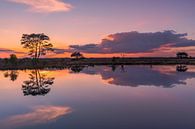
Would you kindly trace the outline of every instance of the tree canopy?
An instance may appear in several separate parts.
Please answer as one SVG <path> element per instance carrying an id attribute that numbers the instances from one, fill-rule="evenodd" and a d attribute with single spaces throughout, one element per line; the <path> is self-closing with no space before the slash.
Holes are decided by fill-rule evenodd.
<path id="1" fill-rule="evenodd" d="M 46 35 L 44 33 L 38 34 L 34 34 L 34 33 L 32 34 L 23 34 L 21 41 L 21 46 L 22 44 L 24 49 L 25 48 L 29 50 L 29 55 L 36 59 L 37 59 L 41 56 L 44 55 L 47 55 L 45 54 L 49 51 L 53 51 L 52 47 L 53 47 L 52 43 L 48 42 L 50 41 L 50 38 Z"/>
<path id="2" fill-rule="evenodd" d="M 11 54 L 9 60 L 12 65 L 16 65 L 17 63 L 17 56 L 15 54 Z"/>
<path id="3" fill-rule="evenodd" d="M 71 57 L 73 57 L 77 59 L 83 58 L 83 54 L 82 54 L 79 52 L 73 52 L 71 55 Z"/>

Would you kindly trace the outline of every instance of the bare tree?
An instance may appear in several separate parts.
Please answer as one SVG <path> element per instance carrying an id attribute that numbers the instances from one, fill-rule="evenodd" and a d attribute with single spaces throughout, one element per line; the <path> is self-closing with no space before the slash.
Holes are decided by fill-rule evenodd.
<path id="1" fill-rule="evenodd" d="M 50 38 L 46 35 L 43 33 L 39 34 L 23 34 L 21 41 L 21 46 L 22 44 L 24 49 L 25 48 L 29 50 L 29 55 L 36 59 L 37 59 L 42 55 L 47 55 L 45 54 L 49 51 L 53 51 L 52 47 L 53 47 L 52 43 L 49 42 Z"/>

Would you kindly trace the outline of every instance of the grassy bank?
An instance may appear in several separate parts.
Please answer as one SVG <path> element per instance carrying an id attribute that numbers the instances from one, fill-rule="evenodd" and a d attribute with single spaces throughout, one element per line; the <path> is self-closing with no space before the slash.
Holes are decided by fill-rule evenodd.
<path id="1" fill-rule="evenodd" d="M 182 59 L 174 58 L 168 58 L 156 57 L 152 58 L 147 57 L 149 58 L 87 58 L 85 59 L 75 60 L 68 58 L 54 58 L 40 59 L 37 63 L 33 62 L 33 60 L 29 58 L 21 59 L 16 59 L 18 60 L 14 62 L 10 62 L 9 59 L 0 59 L 0 68 L 1 70 L 14 69 L 34 69 L 35 67 L 38 68 L 42 69 L 43 68 L 67 68 L 76 65 L 91 65 L 89 66 L 98 65 L 173 65 L 182 64 L 191 65 L 195 65 L 195 58 Z"/>

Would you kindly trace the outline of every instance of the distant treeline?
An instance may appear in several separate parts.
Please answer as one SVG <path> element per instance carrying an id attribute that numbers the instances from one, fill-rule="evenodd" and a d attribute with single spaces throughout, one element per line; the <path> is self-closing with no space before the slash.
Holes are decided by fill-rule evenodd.
<path id="1" fill-rule="evenodd" d="M 195 65 L 195 58 L 191 58 L 181 59 L 174 57 L 166 57 L 168 58 L 162 57 L 152 57 L 132 58 L 120 58 L 114 57 L 112 58 L 85 58 L 77 60 L 78 59 L 66 58 L 41 58 L 37 61 L 33 61 L 35 60 L 30 58 L 16 59 L 7 59 L 9 58 L 4 59 L 0 59 L 0 68 L 1 70 L 12 69 L 34 69 L 35 67 L 38 68 L 42 69 L 45 68 L 66 68 L 75 65 L 86 65 L 90 66 L 97 65 L 175 65 L 180 64 Z"/>

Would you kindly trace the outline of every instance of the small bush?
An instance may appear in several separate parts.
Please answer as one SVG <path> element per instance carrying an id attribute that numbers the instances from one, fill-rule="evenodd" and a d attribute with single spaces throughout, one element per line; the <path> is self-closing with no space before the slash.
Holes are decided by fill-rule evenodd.
<path id="1" fill-rule="evenodd" d="M 15 65 L 17 64 L 17 60 L 18 60 L 17 56 L 15 54 L 11 54 L 9 60 L 10 64 Z"/>

